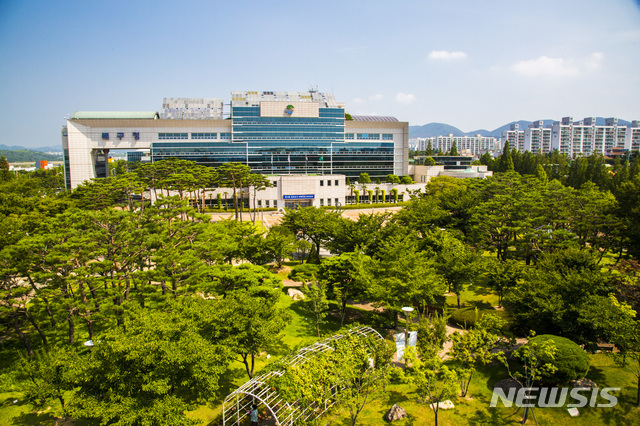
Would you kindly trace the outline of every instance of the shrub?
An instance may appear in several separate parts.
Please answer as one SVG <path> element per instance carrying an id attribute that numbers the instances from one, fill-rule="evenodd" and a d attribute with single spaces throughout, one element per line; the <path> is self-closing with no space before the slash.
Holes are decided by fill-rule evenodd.
<path id="1" fill-rule="evenodd" d="M 557 371 L 551 375 L 544 376 L 542 380 L 546 383 L 551 384 L 565 384 L 572 380 L 577 380 L 585 377 L 589 369 L 590 361 L 588 356 L 579 345 L 567 338 L 547 334 L 537 336 L 529 341 L 540 344 L 546 341 L 552 340 L 556 347 L 555 359 L 542 359 L 542 363 L 550 363 L 556 367 Z"/>
<path id="2" fill-rule="evenodd" d="M 508 314 L 504 311 L 500 311 L 493 309 L 478 309 L 477 312 L 475 307 L 467 307 L 456 310 L 451 313 L 449 320 L 452 324 L 465 328 L 471 328 L 475 326 L 477 321 L 484 315 L 491 314 L 498 316 L 508 322 Z"/>
<path id="3" fill-rule="evenodd" d="M 304 264 L 296 265 L 289 274 L 289 279 L 294 281 L 305 282 L 311 281 L 316 279 L 318 275 L 318 271 L 319 265 L 306 263 Z"/>
<path id="4" fill-rule="evenodd" d="M 394 384 L 405 384 L 409 382 L 409 378 L 405 376 L 405 372 L 402 368 L 393 367 L 389 369 L 388 376 L 390 382 Z"/>

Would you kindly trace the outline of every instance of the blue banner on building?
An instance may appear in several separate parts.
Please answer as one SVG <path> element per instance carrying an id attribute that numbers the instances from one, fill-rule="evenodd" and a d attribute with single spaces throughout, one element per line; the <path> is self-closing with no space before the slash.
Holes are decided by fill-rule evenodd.
<path id="1" fill-rule="evenodd" d="M 301 195 L 283 195 L 283 199 L 286 200 L 305 199 L 314 199 L 316 195 L 312 194 L 303 194 Z"/>

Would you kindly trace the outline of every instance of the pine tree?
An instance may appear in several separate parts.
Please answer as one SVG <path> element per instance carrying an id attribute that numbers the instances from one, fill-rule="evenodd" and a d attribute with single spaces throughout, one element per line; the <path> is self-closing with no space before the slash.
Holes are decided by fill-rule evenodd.
<path id="1" fill-rule="evenodd" d="M 505 172 L 514 171 L 514 165 L 513 160 L 511 154 L 510 146 L 508 141 L 505 141 L 502 157 L 501 155 L 499 162 L 498 172 Z"/>

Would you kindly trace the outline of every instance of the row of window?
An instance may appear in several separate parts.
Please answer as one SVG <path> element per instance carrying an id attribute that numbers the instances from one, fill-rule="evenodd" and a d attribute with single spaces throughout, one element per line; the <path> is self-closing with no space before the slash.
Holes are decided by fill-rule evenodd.
<path id="1" fill-rule="evenodd" d="M 327 206 L 331 206 L 332 205 L 332 201 L 331 198 L 327 198 L 326 200 L 326 204 Z M 324 206 L 325 204 L 325 199 L 321 199 L 323 198 L 319 199 L 320 203 L 320 206 Z M 334 200 L 335 204 L 333 205 L 338 206 L 339 204 L 339 198 L 335 198 Z"/>
<path id="2" fill-rule="evenodd" d="M 356 134 L 352 133 L 345 133 L 345 139 L 352 140 L 356 139 L 361 140 L 393 140 L 393 134 L 382 134 L 364 133 L 360 133 Z"/>
<path id="3" fill-rule="evenodd" d="M 332 186 L 332 180 L 329 179 L 325 182 L 327 182 L 327 186 Z M 320 180 L 319 182 L 321 187 L 326 186 L 324 185 L 325 181 L 324 180 Z M 338 181 L 337 179 L 333 181 L 335 182 L 334 186 L 339 186 L 339 180 Z"/>
<path id="4" fill-rule="evenodd" d="M 231 140 L 231 133 L 191 133 L 191 139 L 218 139 Z M 176 132 L 174 133 L 163 133 L 158 133 L 158 140 L 182 140 L 189 139 L 189 133 Z"/>

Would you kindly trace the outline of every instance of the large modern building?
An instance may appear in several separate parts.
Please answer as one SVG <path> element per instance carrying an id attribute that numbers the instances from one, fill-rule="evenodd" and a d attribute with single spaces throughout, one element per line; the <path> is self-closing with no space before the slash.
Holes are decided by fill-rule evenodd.
<path id="1" fill-rule="evenodd" d="M 75 112 L 62 131 L 66 186 L 72 189 L 84 181 L 108 175 L 108 154 L 114 150 L 145 150 L 153 162 L 169 158 L 182 158 L 215 167 L 228 162 L 240 162 L 251 167 L 252 172 L 273 175 L 343 175 L 354 180 L 364 171 L 374 178 L 384 178 L 389 174 L 408 175 L 408 123 L 399 121 L 393 117 L 367 116 L 351 116 L 345 113 L 345 105 L 336 101 L 333 94 L 313 91 L 306 92 L 232 92 L 230 104 L 224 105 L 221 99 L 168 98 L 164 100 L 162 112 Z"/>

